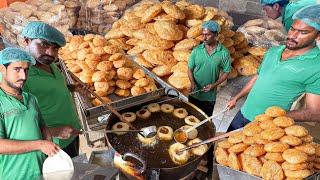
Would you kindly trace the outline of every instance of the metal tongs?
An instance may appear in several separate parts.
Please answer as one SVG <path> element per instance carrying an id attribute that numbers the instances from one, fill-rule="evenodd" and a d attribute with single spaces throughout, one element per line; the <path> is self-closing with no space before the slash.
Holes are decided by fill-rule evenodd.
<path id="1" fill-rule="evenodd" d="M 189 133 L 193 130 L 197 128 L 205 123 L 209 121 L 215 117 L 219 116 L 220 115 L 228 110 L 228 108 L 224 108 L 223 110 L 219 112 L 214 114 L 206 119 L 194 125 L 186 130 L 180 129 L 175 130 L 174 135 L 174 138 L 176 142 L 184 143 L 188 140 L 187 139 L 186 137 L 183 141 L 185 142 L 179 141 L 179 140 L 175 138 L 176 137 L 175 134 L 182 133 L 184 133 L 185 136 L 188 137 L 188 133 Z"/>
<path id="2" fill-rule="evenodd" d="M 156 134 L 156 126 L 149 126 L 147 127 L 142 130 L 105 130 L 104 132 L 98 131 L 81 131 L 81 134 L 96 133 L 109 133 L 126 132 L 136 132 L 140 134 L 146 138 L 150 138 L 155 136 Z"/>

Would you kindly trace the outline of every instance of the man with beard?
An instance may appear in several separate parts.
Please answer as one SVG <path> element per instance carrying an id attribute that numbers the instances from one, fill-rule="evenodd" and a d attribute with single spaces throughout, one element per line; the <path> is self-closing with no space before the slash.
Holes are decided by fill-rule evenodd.
<path id="1" fill-rule="evenodd" d="M 282 16 L 282 24 L 283 24 L 286 31 L 288 32 L 293 22 L 292 16 L 293 16 L 295 12 L 306 6 L 314 4 L 316 4 L 316 0 L 267 0 L 262 0 L 260 1 L 263 7 L 263 9 L 268 17 L 275 20 L 281 16 Z"/>
<path id="2" fill-rule="evenodd" d="M 0 180 L 8 180 L 12 179 L 16 180 L 35 179 L 40 179 L 42 167 L 45 158 L 45 154 L 51 156 L 55 154 L 59 151 L 59 146 L 48 140 L 52 135 L 61 136 L 68 138 L 71 134 L 50 134 L 43 121 L 41 115 L 36 97 L 29 93 L 22 91 L 22 88 L 26 80 L 29 67 L 35 64 L 34 58 L 24 51 L 16 48 L 8 48 L 0 51 L 0 107 Z"/>
<path id="3" fill-rule="evenodd" d="M 34 94 L 37 98 L 39 102 L 40 110 L 46 125 L 51 128 L 52 131 L 65 131 L 77 135 L 81 127 L 71 94 L 69 90 L 75 88 L 66 84 L 65 79 L 59 69 L 54 63 L 58 57 L 58 49 L 66 44 L 63 34 L 53 27 L 42 22 L 30 22 L 23 30 L 22 34 L 25 38 L 26 45 L 26 50 L 35 58 L 36 62 L 35 66 L 29 68 L 29 76 L 24 88 L 25 91 Z M 53 138 L 53 142 L 57 144 L 68 154 L 72 157 L 77 156 L 79 151 L 79 136 L 73 136 L 68 139 Z"/>
<path id="4" fill-rule="evenodd" d="M 228 104 L 228 108 L 233 108 L 239 98 L 249 94 L 243 106 L 233 120 L 228 130 L 229 131 L 242 127 L 254 119 L 256 115 L 261 114 L 270 106 L 279 106 L 288 111 L 287 115 L 297 121 L 320 121 L 320 51 L 316 44 L 316 40 L 320 40 L 320 24 L 319 20 L 320 12 L 320 5 L 313 5 L 302 9 L 293 16 L 294 22 L 288 33 L 288 38 L 285 45 L 270 48 L 265 55 L 262 63 L 258 70 L 258 74 L 253 77 L 246 85 Z M 306 106 L 304 109 L 289 111 L 293 102 L 303 93 L 306 93 Z"/>
<path id="5" fill-rule="evenodd" d="M 213 111 L 215 103 L 216 97 L 216 87 L 227 79 L 228 74 L 231 70 L 231 64 L 229 51 L 221 44 L 217 40 L 217 36 L 220 30 L 219 24 L 214 21 L 208 21 L 203 23 L 202 28 L 203 28 L 202 33 L 205 41 L 193 49 L 188 63 L 188 76 L 191 83 L 190 92 L 201 90 L 203 91 L 196 93 L 193 95 L 189 96 L 189 101 L 197 106 L 204 111 L 207 115 L 211 115 Z M 220 71 L 222 71 L 222 74 L 219 78 Z"/>

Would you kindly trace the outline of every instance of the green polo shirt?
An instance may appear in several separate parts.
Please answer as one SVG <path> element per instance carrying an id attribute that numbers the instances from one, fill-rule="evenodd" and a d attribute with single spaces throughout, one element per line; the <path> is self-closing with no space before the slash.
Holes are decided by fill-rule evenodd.
<path id="1" fill-rule="evenodd" d="M 292 23 L 293 25 L 293 21 L 292 17 L 294 14 L 296 12 L 302 8 L 309 5 L 316 4 L 316 0 L 291 0 L 285 7 L 282 16 L 282 22 L 284 26 L 286 31 L 288 32 L 291 27 Z"/>
<path id="2" fill-rule="evenodd" d="M 43 125 L 43 120 L 42 120 L 37 101 L 35 97 L 29 93 L 23 92 L 23 103 L 11 96 L 6 94 L 0 88 L 0 138 L 4 139 L 25 141 L 40 140 L 42 139 L 40 128 L 40 124 Z M 4 154 L 0 154 L 0 180 L 15 180 L 38 179 L 41 174 L 42 169 L 42 165 L 44 161 L 46 156 L 40 151 L 32 151 L 32 152 L 10 155 Z"/>
<path id="3" fill-rule="evenodd" d="M 193 49 L 189 59 L 188 65 L 189 69 L 193 72 L 194 82 L 195 80 L 196 87 L 195 91 L 198 90 L 203 89 L 206 85 L 214 83 L 219 79 L 219 74 L 221 70 L 226 73 L 231 71 L 231 66 L 230 55 L 228 49 L 221 44 L 219 42 L 217 46 L 210 55 L 209 55 L 203 43 Z M 193 95 L 193 97 L 201 101 L 215 101 L 216 97 L 216 88 L 208 92 L 200 92 Z"/>
<path id="4" fill-rule="evenodd" d="M 71 94 L 68 88 L 64 77 L 57 66 L 54 64 L 50 65 L 53 74 L 51 74 L 45 71 L 34 66 L 30 67 L 27 81 L 24 87 L 24 90 L 31 93 L 37 97 L 39 104 L 41 113 L 45 123 L 47 127 L 58 127 L 68 125 L 79 130 L 81 128 L 80 123 Z M 52 140 L 62 148 L 66 147 L 72 142 L 75 137 L 70 137 L 72 138 L 66 140 L 55 138 Z"/>
<path id="5" fill-rule="evenodd" d="M 241 110 L 244 117 L 252 121 L 256 115 L 261 114 L 270 106 L 280 106 L 286 110 L 290 110 L 292 104 L 302 93 L 308 93 L 320 95 L 320 51 L 318 47 L 312 49 L 300 56 L 293 57 L 285 61 L 280 60 L 285 47 L 286 46 L 277 46 L 269 49 L 265 55 L 262 63 L 258 71 L 258 77 L 245 102 Z"/>

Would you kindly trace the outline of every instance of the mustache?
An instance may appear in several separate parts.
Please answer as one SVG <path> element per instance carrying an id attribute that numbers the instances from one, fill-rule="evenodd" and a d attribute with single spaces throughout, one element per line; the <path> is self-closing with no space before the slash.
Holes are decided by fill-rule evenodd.
<path id="1" fill-rule="evenodd" d="M 55 57 L 48 55 L 42 55 L 38 58 L 44 59 L 42 58 L 49 59 L 47 58 L 51 59 L 55 59 Z"/>
<path id="2" fill-rule="evenodd" d="M 291 38 L 287 38 L 287 41 L 292 41 L 297 44 L 298 42 Z"/>
<path id="3" fill-rule="evenodd" d="M 25 82 L 27 80 L 20 79 L 15 82 Z"/>

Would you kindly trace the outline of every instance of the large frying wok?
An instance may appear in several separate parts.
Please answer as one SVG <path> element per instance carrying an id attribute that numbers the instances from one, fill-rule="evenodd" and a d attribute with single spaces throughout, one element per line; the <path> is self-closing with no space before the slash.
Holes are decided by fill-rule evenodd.
<path id="1" fill-rule="evenodd" d="M 189 159 L 187 163 L 183 165 L 175 165 L 171 160 L 167 151 L 170 145 L 174 143 L 174 140 L 167 142 L 161 141 L 152 148 L 148 147 L 142 147 L 140 142 L 137 139 L 137 133 L 127 133 L 127 134 L 119 136 L 115 134 L 106 134 L 106 139 L 109 147 L 115 151 L 114 163 L 124 174 L 134 179 L 145 179 L 153 173 L 156 172 L 160 173 L 159 179 L 179 179 L 185 177 L 195 170 L 203 157 L 195 156 Z M 167 125 L 173 128 L 173 130 L 185 125 L 184 120 L 178 119 L 174 117 L 170 114 L 166 114 L 162 112 L 152 113 L 151 117 L 147 120 L 142 120 L 137 118 L 137 120 L 133 122 L 133 125 L 139 129 L 140 128 L 152 125 L 160 126 Z M 182 101 L 178 99 L 171 99 L 170 101 L 164 102 L 173 105 L 176 109 L 181 107 L 187 109 L 189 115 L 194 115 L 200 120 L 206 119 L 207 115 L 191 103 Z M 198 128 L 198 138 L 204 140 L 215 135 L 215 131 L 214 126 L 209 122 Z M 106 127 L 107 131 L 111 129 L 112 125 L 119 121 L 117 117 L 113 114 L 111 114 Z M 136 112 L 143 106 L 153 102 L 148 102 L 148 103 L 122 110 L 120 113 L 129 112 Z M 154 102 L 160 101 L 164 98 L 153 101 Z"/>

